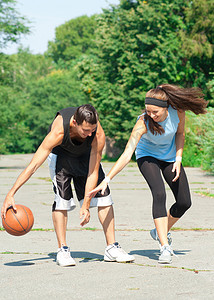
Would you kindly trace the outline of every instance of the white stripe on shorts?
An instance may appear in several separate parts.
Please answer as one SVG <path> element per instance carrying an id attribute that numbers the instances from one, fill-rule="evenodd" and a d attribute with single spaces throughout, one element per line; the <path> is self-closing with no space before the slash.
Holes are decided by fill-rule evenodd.
<path id="1" fill-rule="evenodd" d="M 111 195 L 109 193 L 109 195 L 101 197 L 92 198 L 90 204 L 90 208 L 97 207 L 103 207 L 113 205 L 113 203 Z M 80 206 L 81 208 L 84 200 L 84 199 L 83 199 L 78 202 L 80 202 Z"/>
<path id="2" fill-rule="evenodd" d="M 48 157 L 48 162 L 50 173 L 51 178 L 56 190 L 55 198 L 54 200 L 56 204 L 55 210 L 65 210 L 70 211 L 74 209 L 75 209 L 76 206 L 74 202 L 74 199 L 72 198 L 68 200 L 63 199 L 59 194 L 59 191 L 57 187 L 55 168 L 56 166 L 57 155 L 50 153 L 50 155 Z"/>

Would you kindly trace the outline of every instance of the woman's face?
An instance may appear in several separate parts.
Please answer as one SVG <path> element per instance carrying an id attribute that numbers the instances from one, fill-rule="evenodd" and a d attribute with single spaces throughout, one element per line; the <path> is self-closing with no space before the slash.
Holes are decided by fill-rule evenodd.
<path id="1" fill-rule="evenodd" d="M 161 122 L 165 120 L 168 115 L 168 109 L 166 108 L 160 107 L 153 105 L 145 105 L 147 115 L 148 115 L 156 122 Z"/>

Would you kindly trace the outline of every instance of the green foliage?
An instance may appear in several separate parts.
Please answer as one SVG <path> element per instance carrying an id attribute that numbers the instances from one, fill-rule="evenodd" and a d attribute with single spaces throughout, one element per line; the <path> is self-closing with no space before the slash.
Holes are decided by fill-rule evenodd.
<path id="1" fill-rule="evenodd" d="M 198 167 L 202 167 L 203 169 L 214 173 L 214 146 L 213 142 L 214 136 L 214 125 L 213 121 L 214 115 L 214 109 L 210 107 L 207 114 L 203 115 L 199 115 L 197 116 L 190 112 L 186 113 L 185 145 L 184 146 L 183 162 L 184 166 Z"/>
<path id="2" fill-rule="evenodd" d="M 213 57 L 205 56 L 198 52 L 193 54 L 189 48 L 185 47 L 184 38 L 193 40 L 193 32 L 201 33 L 211 21 L 213 17 L 212 11 L 209 7 L 209 0 L 203 0 L 199 6 L 197 0 L 191 2 L 180 0 L 173 1 L 167 0 L 161 2 L 157 0 L 143 1 L 121 1 L 119 6 L 113 6 L 97 18 L 96 45 L 93 55 L 83 57 L 77 65 L 77 69 L 85 91 L 93 105 L 97 108 L 106 134 L 114 138 L 119 146 L 124 146 L 129 136 L 137 116 L 144 107 L 144 99 L 146 91 L 162 83 L 171 83 L 181 85 L 185 87 L 192 86 L 199 86 L 203 88 L 207 96 L 209 92 L 205 83 L 210 79 L 210 75 L 207 71 L 212 67 Z M 202 24 L 202 15 L 206 10 L 208 18 L 207 24 Z M 200 43 L 201 51 L 205 53 L 208 46 Z M 211 45 L 211 34 L 207 33 L 207 42 Z"/>
<path id="3" fill-rule="evenodd" d="M 25 153 L 34 152 L 46 134 L 49 126 L 57 111 L 62 108 L 68 106 L 77 106 L 86 102 L 86 98 L 80 88 L 80 83 L 76 77 L 75 73 L 72 69 L 65 71 L 55 69 L 50 58 L 47 58 L 42 55 L 32 55 L 28 51 L 20 49 L 18 54 L 14 55 L 8 55 L 0 54 L 0 112 L 1 116 L 0 125 L 0 154 L 15 153 Z"/>
<path id="4" fill-rule="evenodd" d="M 209 91 L 210 96 L 211 94 L 211 99 L 209 99 L 209 105 L 213 107 L 214 107 L 214 73 L 212 72 L 209 74 L 212 76 L 212 80 L 211 78 L 210 81 L 209 80 L 207 84 L 206 84 Z"/>
<path id="5" fill-rule="evenodd" d="M 56 63 L 60 63 L 64 62 L 65 66 L 70 64 L 70 61 L 77 58 L 83 54 L 89 54 L 95 45 L 94 38 L 94 32 L 96 23 L 95 20 L 95 16 L 87 17 L 89 16 L 80 16 L 82 17 L 75 18 L 56 28 L 55 39 L 53 42 L 49 42 L 48 47 L 48 54 Z"/>
<path id="6" fill-rule="evenodd" d="M 24 105 L 20 100 L 21 96 L 17 91 L 16 94 L 14 90 L 10 87 L 0 86 L 0 113 L 1 117 L 0 122 L 0 154 L 13 153 L 24 153 L 29 152 L 32 148 L 31 141 L 26 138 L 27 133 L 28 129 L 25 124 L 24 119 L 25 121 Z"/>
<path id="7" fill-rule="evenodd" d="M 191 1 L 179 0 L 165 0 L 161 1 L 155 0 L 144 1 L 140 0 L 121 0 L 119 5 L 105 9 L 101 15 L 89 17 L 83 16 L 67 22 L 57 28 L 55 40 L 49 43 L 48 51 L 45 55 L 32 55 L 27 49 L 20 49 L 17 54 L 8 56 L 0 53 L 0 153 L 23 153 L 35 151 L 47 132 L 49 126 L 58 110 L 67 106 L 76 106 L 89 102 L 95 106 L 100 116 L 100 120 L 107 136 L 113 138 L 122 149 L 125 145 L 138 116 L 144 107 L 145 92 L 159 84 L 168 82 L 186 87 L 193 86 L 198 86 L 202 88 L 211 106 L 214 105 L 213 55 L 213 0 L 195 0 Z M 184 165 L 193 166 L 201 166 L 205 169 L 213 172 L 213 111 L 210 107 L 208 114 L 201 116 L 196 116 L 188 112 L 186 126 L 186 140 L 183 159 Z M 9 41 L 16 41 L 20 35 L 30 31 L 24 24 L 28 20 L 19 16 L 14 8 L 16 1 L 8 0 L 0 0 L 0 48 L 6 46 Z"/>
<path id="8" fill-rule="evenodd" d="M 15 42 L 15 43 L 19 40 L 20 36 L 24 34 L 28 34 L 30 32 L 29 27 L 24 24 L 30 22 L 24 17 L 20 16 L 15 7 L 17 1 L 11 0 L 0 0 L 0 49 L 5 48 L 9 42 Z"/>
<path id="9" fill-rule="evenodd" d="M 182 45 L 182 50 L 184 58 L 184 65 L 188 64 L 191 65 L 194 71 L 189 79 L 189 85 L 193 85 L 200 86 L 204 91 L 206 96 L 210 98 L 209 90 L 207 90 L 206 82 L 210 80 L 210 72 L 214 71 L 213 70 L 214 60 L 213 44 L 214 46 L 214 2 L 211 0 L 195 0 L 191 1 L 187 1 L 188 5 L 185 9 L 185 21 L 184 19 L 185 26 L 185 30 L 180 30 L 179 35 L 181 39 Z"/>
<path id="10" fill-rule="evenodd" d="M 28 51 L 20 50 L 20 53 L 13 55 L 6 55 L 0 52 L 0 112 L 1 116 L 0 127 L 0 153 L 21 153 L 32 152 L 33 146 L 32 140 L 29 137 L 29 128 L 26 122 L 27 117 L 30 112 L 27 111 L 27 102 L 25 102 L 26 98 L 27 88 L 30 82 L 37 80 L 41 76 L 47 74 L 50 70 L 52 64 L 49 59 L 45 59 L 42 55 L 31 55 Z"/>
<path id="11" fill-rule="evenodd" d="M 53 70 L 48 76 L 42 77 L 38 80 L 28 85 L 28 92 L 26 95 L 27 110 L 28 114 L 26 121 L 27 126 L 30 128 L 30 138 L 34 146 L 34 150 L 37 148 L 47 133 L 49 126 L 53 120 L 55 116 L 57 111 L 63 108 L 71 106 L 78 106 L 86 102 L 85 95 L 81 92 L 79 83 L 75 76 L 74 72 L 66 70 Z"/>
<path id="12" fill-rule="evenodd" d="M 117 7 L 112 6 L 111 10 L 104 10 L 104 12 L 97 20 L 98 24 L 96 32 L 96 40 L 97 50 L 94 51 L 94 55 L 84 57 L 78 65 L 78 72 L 83 82 L 86 93 L 88 93 L 90 100 L 98 110 L 106 134 L 112 137 L 117 141 L 117 145 L 123 146 L 126 142 L 137 117 L 141 112 L 144 106 L 144 102 L 145 92 L 149 89 L 164 82 L 179 83 L 187 81 L 192 71 L 192 66 L 184 67 L 180 49 L 182 46 L 177 32 L 185 27 L 182 21 L 184 8 L 186 1 L 178 0 L 173 2 L 169 1 L 160 2 L 156 0 L 151 1 L 121 1 L 121 4 Z"/>
<path id="13" fill-rule="evenodd" d="M 203 59 L 209 59 L 213 57 L 214 29 L 214 2 L 211 0 L 195 0 L 189 2 L 189 5 L 185 8 L 186 22 L 186 31 L 181 32 L 181 36 L 183 43 L 183 49 L 188 57 L 199 57 Z"/>

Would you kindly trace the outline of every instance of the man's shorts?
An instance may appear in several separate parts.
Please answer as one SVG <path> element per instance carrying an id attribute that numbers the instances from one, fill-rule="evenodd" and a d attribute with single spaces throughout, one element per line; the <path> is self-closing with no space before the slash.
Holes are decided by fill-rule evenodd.
<path id="1" fill-rule="evenodd" d="M 48 157 L 48 162 L 50 173 L 51 178 L 53 183 L 53 188 L 55 196 L 53 207 L 53 211 L 58 210 L 65 210 L 69 211 L 74 209 L 76 206 L 74 201 L 72 189 L 71 184 L 71 180 L 73 180 L 73 184 L 75 189 L 76 195 L 80 203 L 80 207 L 82 206 L 84 198 L 86 181 L 87 181 L 87 170 L 83 170 L 82 163 L 77 168 L 77 158 L 74 159 L 74 164 L 72 164 L 72 158 L 66 158 L 62 156 L 51 153 Z M 105 191 L 104 195 L 101 194 L 101 191 L 96 194 L 94 198 L 92 198 L 90 203 L 90 207 L 103 207 L 112 205 L 113 203 L 109 187 Z M 99 169 L 98 186 L 105 177 L 105 175 L 101 165 Z"/>

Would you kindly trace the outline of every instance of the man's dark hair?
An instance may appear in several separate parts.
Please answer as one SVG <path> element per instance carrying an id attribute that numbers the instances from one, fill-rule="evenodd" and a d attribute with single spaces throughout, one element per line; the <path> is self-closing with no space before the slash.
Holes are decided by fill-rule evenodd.
<path id="1" fill-rule="evenodd" d="M 82 121 L 84 121 L 93 125 L 94 123 L 95 125 L 98 121 L 98 115 L 95 108 L 91 105 L 90 104 L 86 104 L 78 107 L 74 115 L 74 118 L 79 126 L 80 125 L 84 122 Z"/>

